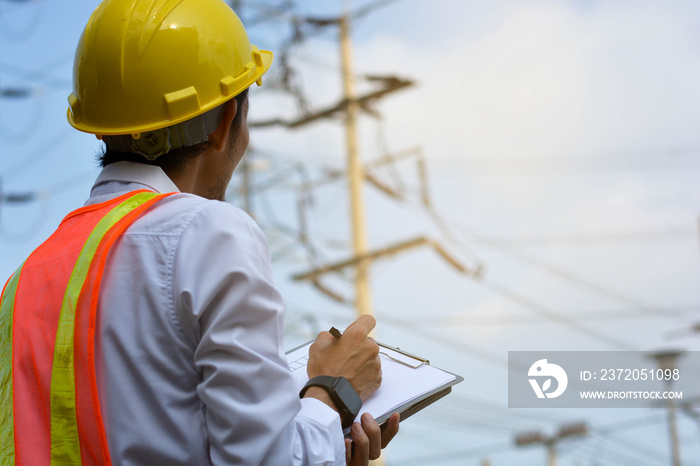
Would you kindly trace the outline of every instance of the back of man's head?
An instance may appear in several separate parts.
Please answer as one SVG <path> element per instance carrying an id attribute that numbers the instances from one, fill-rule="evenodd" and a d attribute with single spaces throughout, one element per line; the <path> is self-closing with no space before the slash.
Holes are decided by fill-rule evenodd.
<path id="1" fill-rule="evenodd" d="M 176 147 L 165 147 L 165 144 L 171 144 L 175 137 L 180 137 L 179 132 L 185 130 L 188 124 L 199 124 L 198 120 L 207 114 L 174 126 L 148 132 L 142 133 L 139 139 L 135 139 L 130 135 L 103 136 L 104 148 L 98 157 L 99 164 L 103 167 L 118 161 L 129 161 L 159 166 L 169 173 L 179 172 L 184 169 L 188 161 L 199 156 L 213 144 L 209 140 Z M 232 144 L 237 140 L 244 113 L 243 108 L 249 105 L 249 89 L 245 90 L 234 97 L 236 101 L 238 110 L 231 124 L 230 131 Z M 220 122 L 225 103 L 210 112 L 215 116 L 211 121 Z M 206 130 L 207 137 L 217 127 Z"/>
<path id="2" fill-rule="evenodd" d="M 105 165 L 117 160 L 131 160 L 161 165 L 181 163 L 183 159 L 200 153 L 207 148 L 209 136 L 219 125 L 227 102 L 236 97 L 238 110 L 247 104 L 247 88 L 256 81 L 260 86 L 262 75 L 270 68 L 273 53 L 259 50 L 251 44 L 241 21 L 223 0 L 105 0 L 93 13 L 78 43 L 74 63 L 73 92 L 69 97 L 68 121 L 78 130 L 94 134 L 105 141 L 107 147 L 100 163 Z M 244 112 L 238 111 L 232 125 L 234 138 Z"/>

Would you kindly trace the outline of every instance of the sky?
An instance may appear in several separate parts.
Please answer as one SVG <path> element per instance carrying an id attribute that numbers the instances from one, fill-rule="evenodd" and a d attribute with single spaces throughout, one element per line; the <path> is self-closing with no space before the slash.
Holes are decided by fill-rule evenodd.
<path id="1" fill-rule="evenodd" d="M 386 184 L 406 193 L 403 199 L 392 199 L 368 184 L 365 188 L 369 240 L 373 250 L 423 235 L 437 242 L 470 270 L 482 269 L 480 277 L 457 272 L 430 248 L 415 249 L 376 263 L 372 269 L 372 292 L 378 339 L 429 358 L 433 364 L 466 377 L 448 397 L 403 423 L 399 437 L 386 450 L 386 464 L 481 464 L 487 457 L 493 465 L 544 464 L 544 447 L 515 448 L 514 435 L 532 429 L 551 434 L 563 423 L 585 421 L 592 431 L 588 438 L 560 443 L 560 465 L 670 464 L 665 410 L 659 409 L 508 409 L 506 360 L 508 350 L 609 351 L 628 349 L 647 352 L 669 347 L 700 351 L 700 334 L 690 330 L 700 319 L 700 137 L 700 4 L 688 0 L 512 1 L 401 0 L 387 3 L 353 25 L 354 62 L 360 94 L 375 88 L 365 75 L 390 75 L 416 81 L 411 88 L 396 92 L 373 106 L 377 115 L 364 114 L 359 125 L 361 154 L 368 165 L 388 154 L 410 149 L 424 156 L 431 208 L 419 202 L 420 178 L 415 156 L 371 172 Z M 21 204 L 0 203 L 0 275 L 6 277 L 55 229 L 62 217 L 85 201 L 96 173 L 97 139 L 71 129 L 65 119 L 75 44 L 96 2 L 0 1 L 0 89 L 30 88 L 30 98 L 0 98 L 0 193 L 7 194 L 37 193 L 37 200 Z M 334 302 L 290 276 L 351 255 L 347 187 L 343 178 L 304 193 L 299 185 L 345 167 L 343 127 L 338 119 L 318 122 L 297 130 L 278 128 L 252 130 L 250 152 L 254 192 L 250 211 L 268 235 L 277 282 L 288 306 L 284 344 L 290 349 L 332 325 L 341 328 L 354 319 L 353 306 Z M 344 2 L 312 0 L 249 28 L 251 41 L 278 54 L 269 79 L 251 93 L 250 121 L 300 115 L 294 98 L 273 86 L 292 18 L 338 16 Z M 342 92 L 337 31 L 331 28 L 295 47 L 289 58 L 312 111 L 337 103 Z M 679 428 L 684 464 L 700 464 L 699 422 L 679 412 Z M 298 230 L 300 202 L 316 257 L 312 259 L 283 229 Z M 275 10 L 276 1 L 244 2 L 240 15 L 247 24 Z M 346 275 L 323 282 L 346 297 L 353 294 Z M 242 207 L 241 176 L 236 174 L 229 192 L 230 201 Z M 356 9 L 374 2 L 354 0 L 349 5 Z"/>

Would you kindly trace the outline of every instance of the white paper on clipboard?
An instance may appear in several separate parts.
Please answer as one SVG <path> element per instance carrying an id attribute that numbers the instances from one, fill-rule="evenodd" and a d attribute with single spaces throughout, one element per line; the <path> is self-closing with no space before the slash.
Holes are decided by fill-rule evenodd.
<path id="1" fill-rule="evenodd" d="M 405 406 L 429 393 L 448 387 L 463 380 L 461 377 L 430 365 L 427 360 L 421 359 L 394 348 L 380 344 L 380 356 L 382 364 L 382 385 L 364 402 L 356 421 L 363 413 L 368 412 L 376 419 L 388 416 L 400 407 Z M 287 360 L 295 380 L 297 388 L 300 391 L 308 380 L 306 369 L 309 349 L 312 341 L 287 353 Z"/>

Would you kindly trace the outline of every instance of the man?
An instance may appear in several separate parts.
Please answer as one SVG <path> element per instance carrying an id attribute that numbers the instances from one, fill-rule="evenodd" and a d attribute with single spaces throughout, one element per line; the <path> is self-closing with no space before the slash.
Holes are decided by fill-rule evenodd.
<path id="1" fill-rule="evenodd" d="M 70 214 L 51 238 L 37 249 L 8 281 L 0 301 L 0 343 L 3 349 L 0 464 L 226 465 L 231 464 L 368 464 L 398 431 L 398 414 L 393 415 L 383 433 L 370 415 L 350 428 L 353 444 L 344 439 L 341 423 L 351 424 L 355 398 L 366 399 L 382 383 L 377 344 L 367 336 L 376 323 L 368 315 L 355 320 L 338 340 L 322 331 L 310 349 L 309 382 L 299 400 L 282 349 L 283 303 L 273 283 L 267 246 L 260 229 L 245 213 L 222 201 L 230 179 L 248 144 L 248 88 L 269 69 L 273 55 L 252 46 L 240 21 L 222 0 L 105 0 L 92 15 L 77 47 L 68 120 L 78 130 L 95 134 L 106 143 L 101 172 L 84 207 Z"/>

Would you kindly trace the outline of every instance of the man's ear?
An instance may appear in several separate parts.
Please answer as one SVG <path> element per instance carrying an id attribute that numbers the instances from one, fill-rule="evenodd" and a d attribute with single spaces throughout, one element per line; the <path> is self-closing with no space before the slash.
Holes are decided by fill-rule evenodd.
<path id="1" fill-rule="evenodd" d="M 227 141 L 229 137 L 231 125 L 238 111 L 236 98 L 233 98 L 227 102 L 222 119 L 216 130 L 209 135 L 209 141 L 213 143 L 214 149 L 218 152 L 223 152 L 227 145 Z"/>

